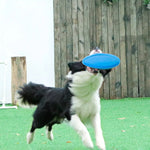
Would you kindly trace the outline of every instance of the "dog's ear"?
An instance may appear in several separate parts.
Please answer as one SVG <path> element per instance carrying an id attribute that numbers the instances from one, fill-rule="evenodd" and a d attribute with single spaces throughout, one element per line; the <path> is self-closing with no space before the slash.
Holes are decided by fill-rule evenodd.
<path id="1" fill-rule="evenodd" d="M 103 70 L 100 70 L 100 72 L 103 76 L 104 77 L 110 72 L 111 72 L 112 69 L 107 69 Z"/>
<path id="2" fill-rule="evenodd" d="M 87 70 L 86 69 L 86 67 L 81 63 L 83 62 L 71 62 L 67 64 L 69 65 L 68 66 L 70 70 L 71 72 L 72 70 L 72 74 L 76 72 L 83 71 Z"/>
<path id="3" fill-rule="evenodd" d="M 72 71 L 73 66 L 73 62 L 69 62 L 68 65 L 70 71 Z"/>

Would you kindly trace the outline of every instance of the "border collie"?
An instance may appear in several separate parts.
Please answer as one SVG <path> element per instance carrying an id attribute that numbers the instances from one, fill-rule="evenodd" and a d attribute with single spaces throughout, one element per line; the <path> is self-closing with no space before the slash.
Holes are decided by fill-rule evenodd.
<path id="1" fill-rule="evenodd" d="M 57 88 L 45 87 L 44 85 L 31 83 L 24 85 L 18 93 L 22 99 L 23 103 L 32 105 L 38 105 L 33 115 L 33 120 L 31 128 L 27 135 L 27 142 L 28 144 L 32 142 L 34 137 L 34 132 L 36 128 L 41 128 L 46 126 L 47 135 L 48 139 L 53 140 L 52 126 L 57 123 L 61 123 L 66 118 L 71 127 L 75 129 L 81 138 L 85 146 L 89 148 L 93 148 L 94 147 L 89 133 L 84 123 L 91 123 L 93 126 L 95 131 L 96 143 L 99 149 L 105 150 L 106 149 L 101 127 L 100 114 L 100 103 L 99 90 L 104 80 L 104 76 L 108 74 L 112 69 L 104 70 L 93 69 L 83 65 L 82 62 L 74 62 L 68 64 L 70 71 L 67 76 L 68 80 L 64 88 Z M 102 51 L 98 49 L 94 49 L 90 54 L 99 53 Z"/>
<path id="2" fill-rule="evenodd" d="M 104 150 L 106 149 L 101 127 L 100 112 L 100 101 L 99 90 L 102 85 L 104 78 L 111 70 L 112 69 L 103 70 L 95 69 L 88 67 L 87 66 L 85 71 L 78 71 L 83 69 L 83 64 L 80 62 L 74 62 L 69 64 L 69 67 L 70 71 L 68 74 L 68 79 L 72 80 L 72 83 L 70 84 L 71 88 L 69 88 L 72 94 L 73 94 L 72 98 L 72 102 L 71 111 L 76 113 L 71 117 L 71 121 L 69 123 L 76 131 L 80 136 L 85 146 L 89 148 L 93 148 L 94 147 L 89 133 L 85 125 L 85 124 L 90 123 L 93 127 L 95 131 L 96 144 L 99 149 Z M 91 55 L 97 53 L 102 53 L 102 51 L 98 48 L 94 49 L 94 51 L 93 49 L 89 55 Z"/>

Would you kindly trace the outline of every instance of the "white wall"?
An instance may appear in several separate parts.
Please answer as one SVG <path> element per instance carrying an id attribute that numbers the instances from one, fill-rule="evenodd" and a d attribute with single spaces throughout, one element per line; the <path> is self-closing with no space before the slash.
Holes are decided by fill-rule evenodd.
<path id="1" fill-rule="evenodd" d="M 54 86 L 54 43 L 53 20 L 53 0 L 0 0 L 0 61 L 7 60 L 8 64 L 7 73 L 7 83 L 6 87 L 7 93 L 6 99 L 10 104 L 11 100 L 11 65 L 10 59 L 11 61 L 11 56 L 26 56 L 27 62 L 27 81 L 30 81 L 44 84 L 48 86 Z M 3 70 L 2 69 L 2 65 L 0 65 L 0 101 L 2 98 L 2 88 L 3 84 L 2 74 Z"/>

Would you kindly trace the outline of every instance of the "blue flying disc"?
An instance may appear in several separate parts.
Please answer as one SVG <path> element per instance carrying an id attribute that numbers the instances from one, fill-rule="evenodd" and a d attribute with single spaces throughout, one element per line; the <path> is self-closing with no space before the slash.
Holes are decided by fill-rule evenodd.
<path id="1" fill-rule="evenodd" d="M 82 60 L 82 63 L 86 66 L 97 69 L 110 69 L 115 67 L 119 65 L 120 63 L 120 59 L 116 56 L 111 54 L 105 53 L 95 53 L 97 54 L 90 55 L 86 57 Z"/>

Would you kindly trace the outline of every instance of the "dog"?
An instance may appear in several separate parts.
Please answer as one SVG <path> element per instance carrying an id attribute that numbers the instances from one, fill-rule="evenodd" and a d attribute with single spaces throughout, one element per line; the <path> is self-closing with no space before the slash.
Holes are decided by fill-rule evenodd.
<path id="1" fill-rule="evenodd" d="M 29 144 L 33 141 L 35 129 L 40 128 L 46 126 L 47 139 L 53 140 L 52 126 L 57 123 L 57 124 L 62 123 L 65 119 L 72 128 L 78 133 L 82 140 L 85 146 L 89 148 L 93 148 L 94 147 L 89 133 L 84 123 L 91 123 L 93 126 L 95 131 L 96 143 L 99 149 L 105 150 L 106 149 L 101 127 L 100 114 L 100 103 L 99 90 L 102 85 L 104 78 L 112 69 L 104 70 L 99 70 L 84 66 L 81 61 L 79 62 L 73 62 L 68 64 L 70 71 L 67 76 L 67 82 L 64 88 L 59 88 L 45 87 L 44 85 L 32 83 L 26 84 L 21 88 L 18 92 L 23 103 L 33 105 L 38 105 L 33 115 L 33 120 L 32 125 L 30 130 L 27 134 L 27 143 Z M 101 53 L 101 50 L 97 48 L 91 51 L 90 55 L 97 53 Z"/>
<path id="2" fill-rule="evenodd" d="M 69 80 L 72 80 L 71 86 L 70 90 L 73 95 L 72 100 L 71 112 L 73 112 L 76 114 L 72 115 L 71 119 L 69 122 L 70 126 L 75 129 L 81 138 L 85 146 L 89 148 L 93 148 L 94 147 L 89 133 L 85 125 L 85 124 L 90 123 L 91 123 L 95 131 L 96 144 L 99 149 L 104 150 L 106 149 L 105 142 L 103 136 L 101 127 L 100 112 L 100 101 L 99 90 L 102 85 L 104 78 L 111 70 L 111 69 L 102 70 L 90 68 L 91 67 L 86 67 L 85 71 L 83 71 L 84 67 L 82 63 L 83 62 L 72 62 L 74 63 L 69 63 L 69 67 L 70 71 L 67 76 Z M 102 53 L 102 51 L 98 48 L 94 49 L 94 51 L 93 49 L 89 55 L 91 55 L 97 53 Z M 83 70 L 81 71 L 78 70 Z"/>

